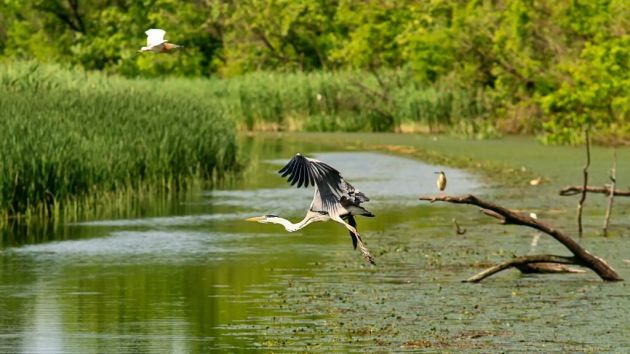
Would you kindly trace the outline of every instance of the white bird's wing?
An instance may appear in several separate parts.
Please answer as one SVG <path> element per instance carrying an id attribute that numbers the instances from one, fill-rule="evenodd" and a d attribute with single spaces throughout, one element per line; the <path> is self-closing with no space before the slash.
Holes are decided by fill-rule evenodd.
<path id="1" fill-rule="evenodd" d="M 147 36 L 147 47 L 152 47 L 165 43 L 164 37 L 166 32 L 164 30 L 160 29 L 150 29 L 145 32 Z"/>

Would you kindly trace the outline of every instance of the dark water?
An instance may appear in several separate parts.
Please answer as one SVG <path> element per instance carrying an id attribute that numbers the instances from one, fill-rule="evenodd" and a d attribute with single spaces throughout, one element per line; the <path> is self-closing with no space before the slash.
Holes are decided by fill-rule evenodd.
<path id="1" fill-rule="evenodd" d="M 450 167 L 427 165 L 415 160 L 372 152 L 330 152 L 310 142 L 282 143 L 273 139 L 245 139 L 245 152 L 252 163 L 243 177 L 217 190 L 196 192 L 186 199 L 144 209 L 142 216 L 86 221 L 47 231 L 30 230 L 30 236 L 5 239 L 0 254 L 0 352 L 56 353 L 127 352 L 243 352 L 257 349 L 278 352 L 346 352 L 410 350 L 488 352 L 630 352 L 630 295 L 626 283 L 604 284 L 594 274 L 523 276 L 515 271 L 504 272 L 478 285 L 459 282 L 494 262 L 529 253 L 566 253 L 555 241 L 524 228 L 499 226 L 472 207 L 419 203 L 415 196 L 435 193 L 435 170 L 445 169 L 449 178 L 448 194 L 474 193 L 486 196 L 502 195 L 502 190 L 489 189 L 481 178 Z M 312 190 L 294 190 L 274 172 L 298 150 L 339 168 L 346 179 L 373 199 L 365 206 L 378 217 L 358 220 L 360 229 L 378 264 L 370 267 L 352 247 L 349 237 L 340 225 L 316 223 L 299 232 L 288 234 L 279 226 L 244 222 L 246 217 L 274 213 L 296 221 L 302 218 L 312 196 Z M 626 279 L 630 279 L 628 235 L 622 228 L 614 238 L 590 237 L 581 240 L 592 252 L 608 260 Z M 572 225 L 573 210 L 556 210 L 526 193 L 505 189 L 505 198 L 561 225 Z M 453 218 L 469 231 L 464 235 L 454 235 Z M 596 223 L 596 217 L 587 215 L 587 226 Z"/>

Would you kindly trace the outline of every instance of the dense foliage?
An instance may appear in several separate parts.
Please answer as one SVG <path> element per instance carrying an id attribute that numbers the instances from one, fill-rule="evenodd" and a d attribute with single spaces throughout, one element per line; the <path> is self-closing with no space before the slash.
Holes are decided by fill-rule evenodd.
<path id="1" fill-rule="evenodd" d="M 582 128 L 590 127 L 601 136 L 621 140 L 629 137 L 630 101 L 630 2 L 623 0 L 438 0 L 434 1 L 326 0 L 215 0 L 182 2 L 177 0 L 83 0 L 2 0 L 0 20 L 0 55 L 9 58 L 32 58 L 79 64 L 83 67 L 131 76 L 160 76 L 166 73 L 193 76 L 233 76 L 260 70 L 289 71 L 340 70 L 386 71 L 393 68 L 409 73 L 405 85 L 431 86 L 438 91 L 466 92 L 468 96 L 483 95 L 489 105 L 489 118 L 503 132 L 539 132 L 550 143 L 575 143 L 580 141 Z M 136 51 L 144 42 L 144 30 L 151 27 L 165 28 L 169 39 L 187 48 L 176 56 L 139 55 Z"/>
<path id="2" fill-rule="evenodd" d="M 42 67 L 31 64 L 15 64 L 0 70 L 0 206 L 0 223 L 8 216 L 36 213 L 51 214 L 66 202 L 104 193 L 133 191 L 140 188 L 167 189 L 183 187 L 194 178 L 212 179 L 233 168 L 235 157 L 235 141 L 233 125 L 221 109 L 196 98 L 195 87 L 187 80 L 169 79 L 165 81 L 113 78 L 102 75 L 63 70 L 53 66 Z"/>

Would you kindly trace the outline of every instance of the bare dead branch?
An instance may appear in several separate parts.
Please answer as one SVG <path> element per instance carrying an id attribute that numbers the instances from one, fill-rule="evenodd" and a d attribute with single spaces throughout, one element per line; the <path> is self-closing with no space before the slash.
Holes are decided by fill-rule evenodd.
<path id="1" fill-rule="evenodd" d="M 512 267 L 517 267 L 532 263 L 543 263 L 566 264 L 576 264 L 576 260 L 575 257 L 569 257 L 553 255 L 530 255 L 528 256 L 524 256 L 516 257 L 510 260 L 494 266 L 483 271 L 474 276 L 467 279 L 463 282 L 478 282 L 494 274 Z"/>
<path id="2" fill-rule="evenodd" d="M 560 196 L 571 196 L 582 193 L 584 189 L 582 186 L 567 186 L 562 189 L 559 193 Z M 586 192 L 588 193 L 603 194 L 609 196 L 611 189 L 607 184 L 606 186 L 602 187 L 586 186 Z M 630 197 L 630 190 L 625 191 L 616 189 L 614 189 L 614 196 L 620 197 Z"/>
<path id="3" fill-rule="evenodd" d="M 609 177 L 611 181 L 609 194 L 606 212 L 603 227 L 603 233 L 606 237 L 613 204 L 614 194 L 616 183 L 616 151 L 615 149 L 613 160 L 613 165 L 610 171 Z"/>
<path id="4" fill-rule="evenodd" d="M 500 220 L 502 224 L 506 224 L 507 221 L 506 221 L 505 217 L 498 213 L 491 210 L 485 209 L 481 209 L 480 211 L 485 214 L 489 216 Z"/>
<path id="5" fill-rule="evenodd" d="M 586 271 L 582 269 L 570 267 L 568 265 L 556 263 L 526 263 L 528 264 L 516 265 L 515 264 L 515 268 L 519 269 L 520 273 L 529 274 L 539 274 L 562 273 L 585 273 Z"/>
<path id="6" fill-rule="evenodd" d="M 418 199 L 433 202 L 438 201 L 459 204 L 468 204 L 478 206 L 494 213 L 485 213 L 491 216 L 495 214 L 500 215 L 503 219 L 503 224 L 524 225 L 539 230 L 551 236 L 563 245 L 573 254 L 574 264 L 590 268 L 604 280 L 609 281 L 621 281 L 622 279 L 613 268 L 600 258 L 593 255 L 581 246 L 569 236 L 547 224 L 544 223 L 525 214 L 512 211 L 502 206 L 486 201 L 480 199 L 473 195 L 466 195 L 464 196 L 422 196 Z"/>
<path id="7" fill-rule="evenodd" d="M 590 165 L 590 149 L 589 132 L 586 128 L 585 133 L 586 146 L 585 144 L 587 160 L 585 165 L 583 169 L 583 187 L 581 197 L 578 203 L 577 212 L 578 234 L 581 238 L 583 233 L 582 219 L 582 215 L 583 205 L 585 201 L 586 197 L 586 188 L 588 185 L 588 168 Z"/>

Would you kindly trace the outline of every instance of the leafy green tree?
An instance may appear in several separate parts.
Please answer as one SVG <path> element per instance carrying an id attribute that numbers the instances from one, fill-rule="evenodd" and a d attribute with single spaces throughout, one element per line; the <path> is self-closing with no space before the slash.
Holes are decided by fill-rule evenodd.
<path id="1" fill-rule="evenodd" d="M 234 11 L 229 19 L 229 27 L 225 34 L 223 52 L 225 56 L 225 67 L 223 72 L 229 75 L 255 70 L 280 68 L 293 70 L 297 69 L 302 70 L 324 69 L 329 66 L 329 53 L 331 44 L 334 40 L 334 17 L 337 0 L 236 0 L 228 9 Z"/>
<path id="2" fill-rule="evenodd" d="M 255 71 L 361 70 L 379 74 L 376 78 L 384 91 L 394 84 L 446 90 L 472 98 L 463 100 L 485 108 L 465 107 L 444 110 L 450 112 L 485 112 L 474 122 L 509 132 L 542 133 L 548 143 L 578 143 L 586 124 L 606 135 L 628 135 L 628 40 L 630 25 L 630 2 L 626 0 L 434 0 L 430 1 L 336 0 L 213 0 L 197 1 L 157 0 L 0 0 L 0 59 L 34 59 L 61 63 L 128 76 L 233 76 Z M 186 47 L 173 55 L 138 54 L 137 49 L 145 43 L 144 31 L 149 28 L 164 28 L 168 39 Z M 396 102 L 390 99 L 383 103 L 386 111 L 406 111 L 417 118 L 423 105 L 420 98 L 404 99 L 406 108 L 395 109 Z M 390 122 L 401 117 L 376 115 Z M 460 117 L 451 117 L 445 120 L 455 125 Z M 390 73 L 411 73 L 407 76 Z"/>

